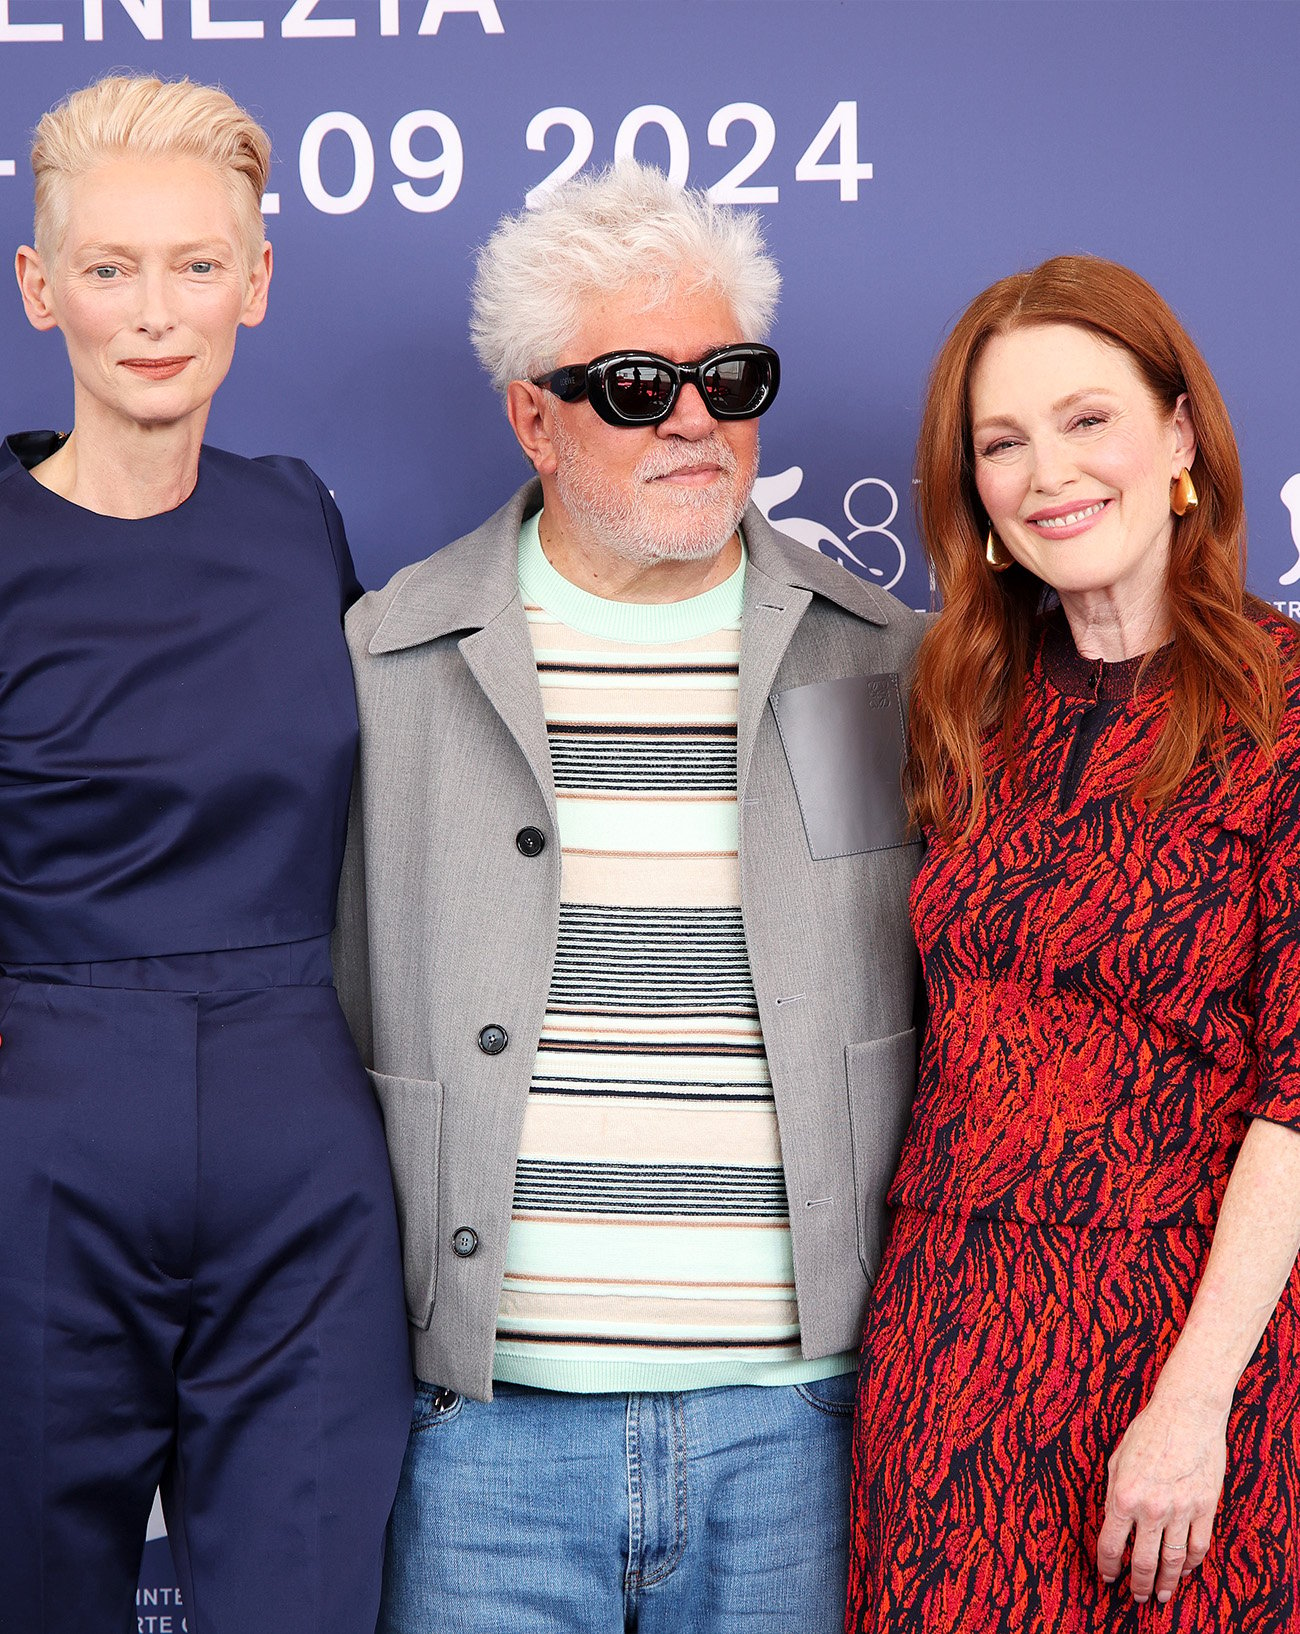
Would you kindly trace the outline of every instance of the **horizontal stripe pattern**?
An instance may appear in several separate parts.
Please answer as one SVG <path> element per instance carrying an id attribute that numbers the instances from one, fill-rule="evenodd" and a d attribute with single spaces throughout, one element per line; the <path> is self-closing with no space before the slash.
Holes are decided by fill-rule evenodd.
<path id="1" fill-rule="evenodd" d="M 577 792 L 728 794 L 736 786 L 736 741 L 734 731 L 724 734 L 700 730 L 678 739 L 662 732 L 626 739 L 602 729 L 574 730 L 575 723 L 565 723 L 548 732 L 555 783 L 571 795 Z"/>
<path id="2" fill-rule="evenodd" d="M 521 586 L 537 661 L 554 778 L 562 862 L 561 906 L 555 965 L 523 1126 L 498 1324 L 497 1375 L 558 1389 L 655 1388 L 668 1360 L 678 1381 L 785 1377 L 784 1369 L 802 1369 L 788 1213 L 778 1128 L 739 905 L 736 776 L 740 577 L 729 601 L 710 591 L 715 627 L 704 628 L 690 603 L 638 609 L 631 641 L 623 614 L 602 631 L 602 604 L 560 584 L 526 529 L 521 542 Z"/>
<path id="3" fill-rule="evenodd" d="M 733 908 L 663 909 L 565 903 L 561 905 L 558 945 L 550 996 L 550 1010 L 608 1014 L 621 1010 L 673 1013 L 684 1009 L 754 1017 L 756 1008 L 740 912 Z"/>
<path id="4" fill-rule="evenodd" d="M 675 1216 L 730 1220 L 738 1218 L 789 1219 L 783 1172 L 768 1166 L 702 1164 L 591 1162 L 519 1159 L 513 1203 L 518 1214 L 539 1211 L 575 1217 L 654 1216 L 670 1220 Z"/>
<path id="5" fill-rule="evenodd" d="M 789 1234 L 778 1222 L 698 1222 L 683 1228 L 682 1235 L 691 1252 L 682 1260 L 668 1252 L 678 1245 L 665 1225 L 635 1216 L 619 1217 L 596 1229 L 580 1220 L 547 1216 L 533 1221 L 528 1231 L 512 1231 L 508 1242 L 505 1287 L 520 1297 L 527 1285 L 523 1278 L 542 1278 L 549 1286 L 589 1292 L 592 1282 L 642 1289 L 642 1294 L 627 1299 L 623 1309 L 630 1325 L 639 1321 L 638 1298 L 647 1296 L 662 1297 L 673 1291 L 684 1300 L 715 1299 L 722 1320 L 726 1301 L 717 1297 L 714 1285 L 750 1288 L 753 1297 L 768 1301 L 773 1323 L 784 1320 L 776 1307 L 793 1298 L 793 1268 Z M 541 1321 L 547 1307 L 538 1300 L 529 1319 Z"/>

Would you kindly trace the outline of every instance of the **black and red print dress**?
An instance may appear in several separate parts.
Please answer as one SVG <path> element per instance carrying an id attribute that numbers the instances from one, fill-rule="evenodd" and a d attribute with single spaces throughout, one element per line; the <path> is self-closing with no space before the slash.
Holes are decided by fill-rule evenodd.
<path id="1" fill-rule="evenodd" d="M 1106 1586 L 1095 1567 L 1109 1455 L 1142 1405 L 1187 1316 L 1236 1152 L 1254 1116 L 1300 1128 L 1300 681 L 1294 679 L 1276 753 L 1236 740 L 1229 782 L 1199 768 L 1167 808 L 1154 813 L 1123 794 L 1157 734 L 1168 700 L 1158 658 L 1133 692 L 1139 663 L 1099 664 L 1080 658 L 1058 613 L 1030 670 L 1025 705 L 1026 754 L 1018 782 L 992 762 L 986 812 L 970 844 L 931 842 L 911 900 L 930 1008 L 917 1097 L 893 1192 L 898 1211 L 867 1319 L 854 1454 L 853 1536 L 847 1628 L 855 1634 L 1297 1634 L 1300 1624 L 1300 1276 L 1294 1276 L 1238 1389 L 1229 1427 L 1227 1478 L 1209 1557 L 1164 1606 L 1135 1604 L 1127 1576 Z M 1287 664 L 1295 662 L 1300 636 L 1280 617 L 1268 623 Z"/>

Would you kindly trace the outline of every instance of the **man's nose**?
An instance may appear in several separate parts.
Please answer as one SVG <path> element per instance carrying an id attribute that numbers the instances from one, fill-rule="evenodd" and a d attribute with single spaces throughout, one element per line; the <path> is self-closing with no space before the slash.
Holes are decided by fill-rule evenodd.
<path id="1" fill-rule="evenodd" d="M 697 387 L 691 383 L 683 383 L 672 412 L 657 428 L 661 435 L 673 435 L 693 440 L 701 440 L 713 434 L 716 423 L 706 408 L 703 397 Z"/>

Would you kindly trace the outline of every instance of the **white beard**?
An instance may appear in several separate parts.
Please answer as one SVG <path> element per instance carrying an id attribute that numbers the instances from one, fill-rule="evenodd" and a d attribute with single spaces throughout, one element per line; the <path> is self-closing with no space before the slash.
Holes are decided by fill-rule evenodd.
<path id="1" fill-rule="evenodd" d="M 565 510 L 613 554 L 639 567 L 662 561 L 702 561 L 717 555 L 733 536 L 747 504 L 757 472 L 757 457 L 751 470 L 741 473 L 736 455 L 721 437 L 688 444 L 666 443 L 649 452 L 635 468 L 630 487 L 615 486 L 556 418 L 551 435 L 558 458 L 555 482 Z M 718 466 L 729 480 L 715 482 L 706 488 L 683 488 L 651 483 L 654 477 L 694 464 Z"/>

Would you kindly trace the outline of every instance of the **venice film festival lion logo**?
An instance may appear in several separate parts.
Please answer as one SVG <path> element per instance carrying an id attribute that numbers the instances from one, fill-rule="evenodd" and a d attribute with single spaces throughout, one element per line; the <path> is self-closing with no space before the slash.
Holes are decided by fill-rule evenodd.
<path id="1" fill-rule="evenodd" d="M 805 473 L 797 464 L 775 475 L 758 477 L 753 488 L 753 503 L 773 527 L 805 545 L 836 560 L 883 589 L 890 590 L 900 581 L 906 566 L 906 549 L 892 526 L 899 510 L 895 489 L 884 479 L 868 476 L 855 481 L 844 494 L 843 511 L 850 528 L 842 537 L 832 528 L 808 517 L 773 515 L 797 494 Z"/>
<path id="2" fill-rule="evenodd" d="M 1279 578 L 1280 585 L 1289 585 L 1300 582 L 1300 471 L 1286 481 L 1281 490 L 1280 497 L 1290 516 L 1290 527 L 1292 539 L 1297 551 L 1297 562 Z"/>

